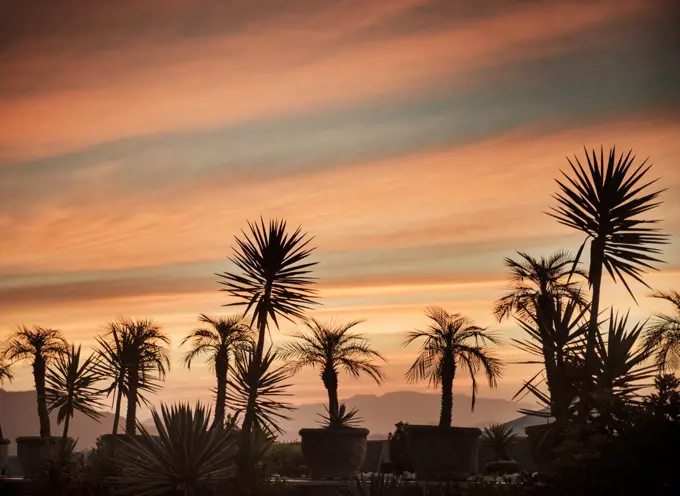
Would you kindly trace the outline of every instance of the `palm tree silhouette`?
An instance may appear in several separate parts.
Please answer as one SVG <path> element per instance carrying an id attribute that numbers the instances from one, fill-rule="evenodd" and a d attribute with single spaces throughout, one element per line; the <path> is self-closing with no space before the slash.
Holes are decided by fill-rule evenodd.
<path id="1" fill-rule="evenodd" d="M 591 311 L 586 347 L 586 363 L 590 366 L 595 363 L 595 352 L 598 330 L 598 318 L 600 310 L 600 298 L 603 269 L 607 270 L 614 281 L 620 280 L 635 300 L 626 278 L 630 277 L 649 287 L 642 278 L 647 269 L 653 269 L 652 263 L 661 261 L 654 256 L 662 252 L 653 246 L 666 243 L 668 237 L 652 226 L 659 221 L 639 218 L 659 205 L 658 197 L 662 191 L 649 192 L 648 188 L 657 180 L 646 181 L 646 175 L 651 167 L 646 160 L 639 165 L 634 165 L 636 157 L 629 151 L 616 157 L 616 148 L 611 148 L 606 160 L 602 147 L 599 156 L 594 149 L 590 155 L 584 148 L 587 164 L 587 171 L 582 165 L 578 158 L 574 156 L 576 165 L 568 158 L 574 178 L 562 172 L 563 179 L 556 181 L 560 190 L 554 197 L 559 204 L 548 213 L 560 223 L 584 233 L 586 237 L 577 254 L 579 258 L 587 242 L 591 239 L 588 281 L 592 288 Z"/>
<path id="2" fill-rule="evenodd" d="M 312 318 L 307 324 L 307 332 L 298 331 L 292 335 L 300 341 L 287 342 L 282 349 L 282 358 L 287 361 L 292 372 L 296 373 L 304 367 L 319 368 L 324 386 L 327 391 L 329 403 L 329 414 L 337 413 L 339 409 L 338 390 L 338 374 L 341 370 L 356 378 L 365 373 L 379 385 L 384 381 L 385 377 L 381 367 L 371 362 L 376 360 L 387 361 L 382 355 L 371 348 L 369 341 L 363 335 L 352 332 L 353 328 L 361 322 L 355 321 L 344 324 L 325 323 Z"/>
<path id="3" fill-rule="evenodd" d="M 224 426 L 227 383 L 227 376 L 229 368 L 230 359 L 234 351 L 252 340 L 251 329 L 244 323 L 241 314 L 228 317 L 211 318 L 202 313 L 198 320 L 208 326 L 192 330 L 183 340 L 181 345 L 190 344 L 191 348 L 184 358 L 185 365 L 190 369 L 192 361 L 200 355 L 205 355 L 207 361 L 214 370 L 216 378 L 216 394 L 214 418 L 215 425 Z"/>
<path id="4" fill-rule="evenodd" d="M 657 291 L 651 296 L 661 299 L 666 300 L 674 306 L 674 314 L 657 313 L 652 324 L 646 331 L 644 340 L 646 348 L 656 354 L 656 363 L 661 370 L 673 370 L 680 366 L 680 292 L 674 291 L 665 292 Z"/>
<path id="5" fill-rule="evenodd" d="M 259 379 L 266 334 L 270 318 L 278 328 L 278 319 L 283 318 L 292 321 L 296 318 L 304 320 L 304 312 L 316 303 L 316 292 L 312 287 L 314 280 L 310 275 L 311 269 L 316 263 L 306 261 L 314 248 L 309 246 L 311 240 L 299 227 L 291 233 L 287 232 L 286 222 L 282 220 L 271 220 L 267 226 L 261 217 L 259 224 L 248 222 L 249 234 L 242 232 L 243 238 L 235 237 L 236 245 L 230 260 L 236 267 L 236 271 L 217 274 L 224 290 L 236 300 L 226 306 L 246 305 L 245 315 L 253 308 L 251 324 L 256 324 L 258 333 L 253 359 L 249 361 L 253 370 L 248 376 L 253 383 L 249 389 L 249 398 L 242 427 L 241 450 L 247 460 L 250 440 L 256 405 Z"/>
<path id="6" fill-rule="evenodd" d="M 158 382 L 163 380 L 170 366 L 168 347 L 171 341 L 152 320 L 145 319 L 135 320 L 124 318 L 109 324 L 109 329 L 105 336 L 98 338 L 99 347 L 97 351 L 101 359 L 104 376 L 114 379 L 107 392 L 116 392 L 116 408 L 113 431 L 116 435 L 122 397 L 125 396 L 127 400 L 126 433 L 134 435 L 136 431 L 136 418 L 137 406 L 142 401 L 146 402 L 143 392 L 157 392 Z"/>
<path id="7" fill-rule="evenodd" d="M 0 385 L 4 384 L 5 379 L 10 382 L 13 380 L 13 374 L 11 370 L 11 365 L 5 362 L 4 357 L 0 356 Z M 0 440 L 4 439 L 1 423 L 0 424 Z M 0 410 L 0 414 L 2 413 Z"/>
<path id="8" fill-rule="evenodd" d="M 36 392 L 41 437 L 51 437 L 49 413 L 47 406 L 45 381 L 47 366 L 61 355 L 66 352 L 67 346 L 66 342 L 59 330 L 40 327 L 36 326 L 32 328 L 22 326 L 13 335 L 4 353 L 5 359 L 11 361 L 31 361 Z"/>
<path id="9" fill-rule="evenodd" d="M 553 302 L 557 299 L 574 299 L 582 305 L 586 303 L 576 282 L 571 280 L 573 273 L 586 277 L 585 273 L 577 268 L 572 269 L 576 260 L 568 251 L 559 251 L 547 257 L 535 258 L 523 252 L 518 252 L 521 260 L 517 261 L 510 258 L 505 258 L 505 264 L 510 270 L 509 291 L 496 302 L 494 309 L 494 314 L 499 322 L 509 317 L 514 313 L 521 319 L 525 320 L 541 314 L 546 320 L 546 324 L 549 325 L 553 307 Z"/>
<path id="10" fill-rule="evenodd" d="M 76 410 L 95 420 L 99 420 L 103 415 L 97 408 L 104 407 L 100 400 L 103 392 L 96 384 L 102 379 L 96 360 L 98 355 L 93 355 L 81 360 L 81 345 L 76 349 L 73 344 L 69 350 L 57 357 L 47 371 L 46 378 L 46 393 L 49 411 L 57 410 L 57 424 L 64 423 L 62 439 L 62 449 L 66 448 L 70 421 Z"/>
<path id="11" fill-rule="evenodd" d="M 407 346 L 417 340 L 424 339 L 420 354 L 406 373 L 406 377 L 409 382 L 427 380 L 434 387 L 441 385 L 442 391 L 441 409 L 439 427 L 450 427 L 452 422 L 453 398 L 453 383 L 458 367 L 462 367 L 468 371 L 472 380 L 472 411 L 474 409 L 478 387 L 475 375 L 482 369 L 486 376 L 490 387 L 495 387 L 502 374 L 502 363 L 486 346 L 487 342 L 501 346 L 501 341 L 486 329 L 478 326 L 470 319 L 458 313 L 450 314 L 440 307 L 432 306 L 426 309 L 426 315 L 433 323 L 425 330 L 409 331 L 402 345 Z"/>

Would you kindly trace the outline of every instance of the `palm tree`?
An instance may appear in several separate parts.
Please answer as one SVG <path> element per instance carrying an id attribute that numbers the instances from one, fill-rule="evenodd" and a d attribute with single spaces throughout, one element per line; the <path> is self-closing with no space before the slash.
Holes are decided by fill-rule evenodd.
<path id="1" fill-rule="evenodd" d="M 314 249 L 308 245 L 311 241 L 299 226 L 292 234 L 287 232 L 285 220 L 271 220 L 267 227 L 262 217 L 259 223 L 248 223 L 250 234 L 243 233 L 243 238 L 235 237 L 236 245 L 230 260 L 236 267 L 236 271 L 217 274 L 226 292 L 237 300 L 227 306 L 246 305 L 245 315 L 252 307 L 253 311 L 251 323 L 257 325 L 258 336 L 253 358 L 250 362 L 251 367 L 261 368 L 266 333 L 270 318 L 278 328 L 278 319 L 283 318 L 291 321 L 296 318 L 304 320 L 304 312 L 316 303 L 316 291 L 311 287 L 315 281 L 310 277 L 311 268 L 317 263 L 306 261 Z M 248 377 L 254 381 L 249 390 L 249 397 L 242 428 L 242 450 L 248 449 L 252 427 L 254 420 L 258 388 L 255 386 L 261 375 L 256 369 Z"/>
<path id="2" fill-rule="evenodd" d="M 191 349 L 184 357 L 184 364 L 190 369 L 192 361 L 200 355 L 206 355 L 206 360 L 214 369 L 217 383 L 216 390 L 215 416 L 214 421 L 217 425 L 224 426 L 227 377 L 231 355 L 238 348 L 252 340 L 250 328 L 243 321 L 242 316 L 236 315 L 229 317 L 211 318 L 201 313 L 199 321 L 209 326 L 192 330 L 184 339 L 180 345 L 190 343 Z"/>
<path id="3" fill-rule="evenodd" d="M 81 346 L 76 349 L 73 344 L 66 353 L 59 355 L 47 371 L 46 378 L 47 385 L 46 392 L 49 411 L 57 410 L 57 424 L 64 422 L 62 441 L 62 449 L 66 448 L 70 421 L 76 410 L 95 420 L 99 420 L 103 414 L 96 409 L 103 406 L 100 400 L 103 391 L 95 385 L 102 379 L 96 360 L 96 355 L 89 356 L 85 360 L 81 360 Z"/>
<path id="4" fill-rule="evenodd" d="M 338 389 L 338 372 L 342 370 L 355 378 L 359 378 L 361 374 L 366 374 L 380 386 L 385 377 L 381 367 L 371 362 L 377 360 L 386 361 L 382 355 L 371 348 L 369 341 L 362 335 L 351 331 L 361 321 L 355 321 L 342 325 L 331 323 L 324 323 L 313 318 L 307 324 L 307 332 L 298 332 L 292 335 L 300 341 L 286 343 L 282 351 L 282 358 L 287 361 L 292 372 L 296 373 L 304 367 L 320 368 L 321 378 L 328 395 L 328 410 L 330 415 L 339 410 Z"/>
<path id="5" fill-rule="evenodd" d="M 4 359 L 0 355 L 0 386 L 6 380 L 11 382 L 13 379 L 13 375 L 11 369 L 10 363 L 5 363 Z M 4 439 L 2 427 L 0 423 L 0 440 Z"/>
<path id="6" fill-rule="evenodd" d="M 657 313 L 652 325 L 647 329 L 644 339 L 646 348 L 656 354 L 656 362 L 661 371 L 668 370 L 673 370 L 680 366 L 680 292 L 675 291 L 663 292 L 659 291 L 652 294 L 653 297 L 665 300 L 671 303 L 674 307 L 674 314 L 670 315 L 669 314 Z"/>
<path id="7" fill-rule="evenodd" d="M 36 392 L 41 437 L 51 437 L 49 413 L 47 406 L 45 383 L 46 371 L 48 365 L 66 351 L 67 345 L 59 330 L 40 327 L 36 326 L 32 328 L 22 326 L 13 335 L 4 353 L 5 360 L 13 361 L 31 361 Z"/>
<path id="8" fill-rule="evenodd" d="M 535 258 L 523 252 L 518 252 L 521 260 L 517 261 L 510 258 L 505 258 L 505 265 L 511 270 L 509 291 L 498 300 L 494 308 L 494 312 L 499 322 L 509 317 L 514 313 L 521 319 L 533 320 L 532 316 L 542 315 L 549 326 L 552 315 L 554 299 L 573 299 L 583 305 L 586 303 L 579 288 L 575 282 L 571 280 L 574 273 L 587 277 L 579 268 L 573 268 L 576 261 L 568 251 L 559 251 L 547 257 Z"/>
<path id="9" fill-rule="evenodd" d="M 590 156 L 584 148 L 587 162 L 587 171 L 576 156 L 576 165 L 568 159 L 574 178 L 562 172 L 564 178 L 557 181 L 560 191 L 554 196 L 558 203 L 549 214 L 562 224 L 584 233 L 586 237 L 577 255 L 578 260 L 586 244 L 590 239 L 590 260 L 588 280 L 592 290 L 590 322 L 586 346 L 586 363 L 590 366 L 595 363 L 595 353 L 598 331 L 598 320 L 603 269 L 607 270 L 614 281 L 620 280 L 634 299 L 627 281 L 628 276 L 647 286 L 642 277 L 647 269 L 654 269 L 652 263 L 661 261 L 655 256 L 662 252 L 654 246 L 666 243 L 668 237 L 652 226 L 657 220 L 641 219 L 641 215 L 659 206 L 658 197 L 662 191 L 649 192 L 648 188 L 657 180 L 646 181 L 646 175 L 651 167 L 646 160 L 636 166 L 632 151 L 616 156 L 616 148 L 611 148 L 606 161 L 602 147 L 598 158 L 595 149 Z"/>
<path id="10" fill-rule="evenodd" d="M 211 414 L 209 408 L 198 404 L 192 409 L 188 404 L 162 405 L 159 413 L 154 407 L 151 412 L 158 435 L 154 436 L 140 423 L 139 428 L 141 435 L 137 438 L 124 439 L 122 454 L 120 459 L 122 474 L 114 479 L 120 486 L 121 494 L 143 495 L 148 496 L 174 494 L 193 495 L 211 494 L 229 481 L 234 471 L 233 459 L 235 452 L 233 433 L 210 421 Z"/>
<path id="11" fill-rule="evenodd" d="M 137 405 L 146 400 L 142 392 L 156 392 L 158 388 L 157 383 L 163 380 L 170 365 L 169 358 L 169 339 L 153 321 L 146 319 L 137 320 L 121 319 L 109 325 L 109 332 L 103 337 L 98 338 L 99 348 L 97 352 L 100 357 L 105 376 L 114 379 L 107 392 L 115 392 L 117 397 L 113 433 L 117 434 L 117 421 L 120 415 L 120 406 L 123 395 L 127 400 L 126 433 L 134 435 L 136 431 L 136 419 Z"/>
<path id="12" fill-rule="evenodd" d="M 425 314 L 433 323 L 425 330 L 417 330 L 408 332 L 402 346 L 406 346 L 419 339 L 424 339 L 419 355 L 406 373 L 406 377 L 409 382 L 427 380 L 434 387 L 441 385 L 442 389 L 441 409 L 439 427 L 450 427 L 452 421 L 453 399 L 453 383 L 458 367 L 462 367 L 468 371 L 472 380 L 472 410 L 474 410 L 478 386 L 475 376 L 482 368 L 486 376 L 490 387 L 496 387 L 502 372 L 502 363 L 486 346 L 487 342 L 497 345 L 501 344 L 500 340 L 486 329 L 478 326 L 470 319 L 458 313 L 451 314 L 439 307 L 428 307 Z"/>

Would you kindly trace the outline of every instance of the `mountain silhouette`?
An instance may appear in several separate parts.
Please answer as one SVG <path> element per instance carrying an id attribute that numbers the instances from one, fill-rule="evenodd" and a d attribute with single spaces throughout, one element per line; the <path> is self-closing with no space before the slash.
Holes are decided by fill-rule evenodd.
<path id="1" fill-rule="evenodd" d="M 407 391 L 399 391 L 378 395 L 355 395 L 343 400 L 349 407 L 358 409 L 361 425 L 370 430 L 370 439 L 383 439 L 394 430 L 394 424 L 400 421 L 406 421 L 412 424 L 437 424 L 441 399 L 438 394 Z M 0 421 L 5 437 L 11 440 L 10 453 L 16 453 L 15 437 L 38 434 L 39 428 L 35 391 L 5 391 L 0 388 Z M 454 395 L 454 408 L 453 423 L 457 426 L 473 426 L 482 427 L 495 422 L 504 423 L 518 418 L 517 409 L 534 406 L 495 398 L 477 398 L 475 412 L 470 411 L 471 397 L 466 395 Z M 94 447 L 98 435 L 112 431 L 113 414 L 105 411 L 100 422 L 95 421 L 77 411 L 71 423 L 69 435 L 78 439 L 78 450 Z M 293 441 L 299 438 L 298 431 L 304 427 L 318 427 L 319 414 L 325 413 L 325 403 L 298 405 L 295 410 L 289 413 L 291 420 L 278 423 L 285 433 L 280 437 L 280 441 Z M 50 416 L 53 435 L 61 435 L 61 426 L 57 426 L 55 411 Z M 154 425 L 149 418 L 143 424 L 149 427 Z M 121 431 L 126 419 L 122 417 L 120 421 Z"/>

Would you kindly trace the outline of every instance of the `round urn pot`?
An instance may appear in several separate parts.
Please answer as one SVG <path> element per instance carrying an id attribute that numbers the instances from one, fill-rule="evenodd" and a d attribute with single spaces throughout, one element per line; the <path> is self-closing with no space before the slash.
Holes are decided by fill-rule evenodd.
<path id="1" fill-rule="evenodd" d="M 55 437 L 25 436 L 16 438 L 17 450 L 17 455 L 22 471 L 24 477 L 29 479 L 41 477 L 48 462 L 56 460 L 62 445 L 62 437 Z M 72 446 L 74 442 L 72 438 L 67 438 L 68 448 Z"/>
<path id="2" fill-rule="evenodd" d="M 368 430 L 361 428 L 324 428 L 322 429 L 301 429 L 299 433 L 301 437 L 301 449 L 311 477 L 315 479 L 351 479 L 355 477 L 365 459 L 366 453 Z"/>

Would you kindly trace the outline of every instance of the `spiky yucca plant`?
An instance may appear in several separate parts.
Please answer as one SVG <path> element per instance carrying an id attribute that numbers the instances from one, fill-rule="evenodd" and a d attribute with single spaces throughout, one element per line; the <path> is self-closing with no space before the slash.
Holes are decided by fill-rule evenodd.
<path id="1" fill-rule="evenodd" d="M 495 423 L 484 428 L 481 438 L 481 442 L 483 446 L 490 448 L 493 452 L 496 460 L 509 460 L 508 449 L 517 439 L 517 435 L 512 428 L 504 424 Z"/>
<path id="2" fill-rule="evenodd" d="M 193 496 L 205 494 L 227 483 L 234 472 L 232 460 L 235 450 L 233 431 L 229 432 L 213 423 L 210 408 L 197 403 L 193 408 L 187 404 L 182 403 L 169 406 L 162 404 L 160 412 L 152 408 L 153 421 L 159 436 L 152 436 L 141 423 L 137 425 L 141 436 L 123 439 L 122 454 L 120 458 L 122 475 L 114 479 L 120 485 L 122 493 L 140 496 L 153 496 L 171 494 L 181 494 L 187 496 Z"/>

